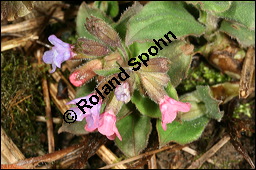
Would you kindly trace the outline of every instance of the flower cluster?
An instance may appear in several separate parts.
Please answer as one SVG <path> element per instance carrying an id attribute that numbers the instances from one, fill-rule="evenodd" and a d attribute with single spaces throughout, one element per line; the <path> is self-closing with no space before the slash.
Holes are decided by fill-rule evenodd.
<path id="1" fill-rule="evenodd" d="M 54 45 L 51 50 L 45 52 L 43 56 L 43 61 L 48 64 L 52 64 L 52 74 L 56 69 L 57 66 L 59 69 L 64 61 L 78 59 L 92 59 L 79 68 L 76 68 L 69 78 L 71 83 L 75 86 L 81 86 L 86 83 L 91 79 L 96 76 L 99 83 L 95 91 L 84 97 L 77 98 L 67 103 L 68 105 L 70 104 L 77 105 L 77 107 L 71 107 L 70 110 L 72 110 L 76 113 L 77 117 L 76 121 L 82 121 L 85 117 L 86 121 L 85 130 L 91 132 L 98 130 L 101 134 L 105 135 L 108 139 L 113 140 L 117 137 L 121 140 L 123 140 L 117 128 L 116 123 L 117 119 L 116 116 L 124 103 L 128 103 L 131 99 L 131 97 L 135 88 L 139 89 L 143 95 L 147 95 L 154 101 L 159 104 L 159 107 L 162 114 L 162 126 L 165 131 L 167 128 L 167 124 L 174 121 L 178 112 L 188 112 L 191 107 L 190 103 L 185 103 L 174 100 L 167 95 L 164 89 L 170 80 L 168 75 L 166 74 L 168 70 L 168 59 L 161 57 L 151 59 L 147 56 L 147 60 L 143 60 L 141 55 L 139 57 L 144 65 L 139 62 L 133 62 L 134 66 L 138 63 L 141 68 L 133 69 L 129 69 L 130 65 L 123 61 L 129 61 L 128 54 L 122 45 L 121 40 L 115 30 L 101 19 L 94 17 L 89 17 L 85 26 L 88 32 L 97 37 L 98 41 L 91 40 L 84 38 L 80 38 L 74 46 L 67 43 L 63 42 L 54 35 L 49 36 L 49 41 Z M 104 89 L 105 96 L 101 92 L 97 103 L 92 101 L 92 95 L 96 95 L 98 92 L 97 88 Z M 118 76 L 123 82 L 118 81 L 116 72 L 117 68 L 122 68 L 122 69 Z M 78 106 L 82 104 L 85 100 L 84 105 L 90 105 L 93 107 L 87 108 Z M 105 73 L 103 75 L 97 76 L 97 70 Z M 160 46 L 159 42 L 164 42 L 164 39 L 159 39 L 156 44 L 156 45 Z M 103 103 L 107 104 L 104 111 L 101 113 Z M 107 70 L 112 70 L 113 74 L 106 74 Z M 117 50 L 122 51 L 122 56 Z M 163 44 L 167 47 L 167 42 Z M 168 37 L 167 33 L 164 37 Z M 144 89 L 144 94 L 142 89 Z"/>
<path id="2" fill-rule="evenodd" d="M 100 114 L 101 107 L 102 103 L 102 101 L 100 101 L 100 102 L 90 109 L 85 107 L 84 108 L 84 112 L 79 109 L 78 107 L 73 107 L 69 109 L 72 110 L 77 114 L 77 118 L 76 121 L 82 121 L 85 117 L 87 123 L 85 127 L 85 130 L 89 132 L 92 132 L 98 129 L 98 130 L 101 134 L 106 135 L 108 139 L 113 140 L 114 140 L 116 136 L 121 140 L 122 140 L 121 135 L 120 135 L 116 126 L 116 116 L 112 110 L 105 111 L 104 113 Z M 78 103 L 81 99 L 86 99 L 88 102 L 90 97 L 91 96 L 95 94 L 93 93 L 83 97 L 77 98 L 67 103 L 68 105 L 70 104 L 74 104 Z M 85 115 L 84 113 L 85 111 Z"/>

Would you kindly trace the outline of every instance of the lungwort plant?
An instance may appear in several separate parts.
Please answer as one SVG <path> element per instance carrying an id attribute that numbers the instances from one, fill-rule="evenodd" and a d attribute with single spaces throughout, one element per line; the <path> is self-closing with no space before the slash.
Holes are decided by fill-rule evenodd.
<path id="1" fill-rule="evenodd" d="M 254 14 L 254 2 L 172 2 L 148 2 L 144 7 L 137 1 L 123 13 L 117 22 L 113 22 L 112 18 L 118 14 L 118 2 L 95 2 L 94 7 L 89 7 L 83 2 L 79 9 L 76 21 L 78 38 L 76 43 L 71 45 L 62 41 L 52 34 L 48 39 L 54 46 L 51 50 L 45 52 L 43 59 L 46 63 L 51 64 L 53 68 L 52 72 L 61 67 L 61 63 L 67 60 L 87 60 L 87 62 L 73 71 L 69 78 L 70 82 L 77 87 L 77 98 L 69 102 L 71 110 L 76 113 L 76 121 L 72 123 L 63 122 L 60 131 L 67 131 L 74 134 L 86 134 L 90 132 L 99 132 L 115 142 L 118 147 L 127 156 L 135 156 L 147 147 L 153 124 L 156 128 L 160 147 L 172 142 L 183 144 L 189 143 L 199 138 L 210 119 L 221 120 L 223 114 L 219 109 L 220 101 L 214 99 L 209 86 L 197 86 L 195 91 L 179 96 L 175 89 L 187 75 L 193 55 L 197 52 L 207 55 L 216 48 L 221 49 L 228 48 L 227 35 L 237 40 L 241 46 L 240 50 L 254 44 L 255 25 Z M 189 37 L 193 37 L 198 40 L 203 38 L 208 42 L 201 46 L 195 46 L 189 41 Z M 157 121 L 152 124 L 152 119 Z"/>

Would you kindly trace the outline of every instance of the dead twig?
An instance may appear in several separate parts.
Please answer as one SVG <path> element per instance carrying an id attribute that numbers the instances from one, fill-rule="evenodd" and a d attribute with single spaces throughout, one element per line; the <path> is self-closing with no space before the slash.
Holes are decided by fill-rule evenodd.
<path id="1" fill-rule="evenodd" d="M 46 122 L 46 120 L 45 116 L 37 116 L 36 119 L 36 121 L 42 122 Z M 53 117 L 53 123 L 57 124 L 61 124 L 62 123 L 62 119 L 61 118 L 57 118 Z"/>
<path id="2" fill-rule="evenodd" d="M 20 38 L 16 38 L 8 41 L 1 42 L 1 51 L 4 51 L 9 50 L 16 47 L 23 46 L 27 43 L 28 40 L 37 40 L 38 38 L 39 37 L 35 35 L 31 35 L 31 34 Z"/>
<path id="3" fill-rule="evenodd" d="M 96 154 L 107 164 L 112 164 L 116 162 L 118 162 L 118 157 L 114 154 L 107 148 L 103 145 L 97 150 Z M 121 164 L 116 166 L 115 165 L 114 169 L 126 169 L 128 168 L 124 165 Z"/>
<path id="4" fill-rule="evenodd" d="M 157 166 L 156 154 L 153 154 L 151 158 L 149 159 L 148 164 L 148 169 L 158 169 Z"/>
<path id="5" fill-rule="evenodd" d="M 54 152 L 55 145 L 54 142 L 53 125 L 53 121 L 52 117 L 51 112 L 50 100 L 48 87 L 47 80 L 45 79 L 42 80 L 42 85 L 44 97 L 44 100 L 46 104 L 45 108 L 46 112 L 46 117 L 47 117 L 46 121 L 47 127 L 48 145 L 49 154 L 50 153 Z"/>
<path id="6" fill-rule="evenodd" d="M 101 169 L 108 169 L 118 165 L 125 164 L 139 159 L 155 154 L 159 152 L 161 152 L 165 150 L 174 148 L 177 145 L 175 144 L 176 145 L 167 146 L 160 149 L 148 152 L 145 153 L 131 158 L 121 161 L 120 162 L 105 166 L 100 168 Z"/>
<path id="7" fill-rule="evenodd" d="M 239 98 L 247 98 L 255 89 L 253 81 L 253 78 L 255 82 L 254 74 L 255 76 L 255 51 L 253 47 L 249 47 L 248 52 L 247 50 L 246 56 L 244 61 L 242 70 L 241 75 L 239 89 Z"/>
<path id="8" fill-rule="evenodd" d="M 25 157 L 22 153 L 9 137 L 7 135 L 2 127 L 1 128 L 1 163 L 4 163 L 11 164 L 15 163 L 20 160 L 25 159 Z"/>
<path id="9" fill-rule="evenodd" d="M 7 36 L 16 37 L 23 37 L 26 35 L 14 33 L 4 33 L 0 35 L 2 36 L 1 37 Z M 45 47 L 50 49 L 51 47 L 51 46 L 39 40 L 36 40 L 30 39 L 41 45 Z"/>
<path id="10" fill-rule="evenodd" d="M 49 93 L 48 85 L 46 77 L 42 79 L 42 84 L 44 99 L 46 106 L 45 105 L 46 114 L 47 120 L 46 118 L 47 129 L 48 145 L 48 149 L 49 153 L 50 153 L 54 152 L 55 148 L 54 136 L 53 131 L 53 121 L 51 113 L 51 109 Z M 38 63 L 39 65 L 43 63 L 41 61 L 42 52 L 39 50 L 37 50 L 35 55 L 38 60 Z"/>
<path id="11" fill-rule="evenodd" d="M 23 166 L 29 168 L 33 168 L 39 164 L 39 163 L 44 162 L 52 162 L 60 159 L 64 157 L 65 156 L 76 153 L 81 150 L 82 150 L 84 146 L 80 144 L 78 144 L 73 146 L 72 146 L 62 150 L 53 152 L 42 156 L 29 158 L 30 159 L 25 159 L 18 162 L 14 165 Z"/>
<path id="12" fill-rule="evenodd" d="M 36 18 L 35 18 L 21 22 L 14 24 L 7 25 L 3 26 L 1 26 L 1 34 L 4 33 L 15 33 L 19 32 L 28 31 L 33 29 L 38 28 L 43 24 L 46 17 L 45 16 L 41 16 Z M 54 14 L 53 17 L 58 19 L 59 20 L 63 20 L 64 18 L 64 13 L 63 11 L 59 11 Z M 54 19 L 52 19 L 48 22 L 51 23 L 56 23 L 56 20 Z"/>
<path id="13" fill-rule="evenodd" d="M 216 144 L 209 150 L 205 153 L 198 159 L 190 165 L 187 169 L 197 169 L 201 167 L 203 163 L 216 153 L 216 152 L 230 140 L 230 137 L 227 135 L 225 136 Z"/>
<path id="14" fill-rule="evenodd" d="M 195 149 L 190 148 L 187 146 L 183 148 L 182 149 L 182 150 L 194 156 L 198 155 L 197 154 L 197 151 L 193 150 Z M 217 163 L 213 163 L 215 162 L 211 159 L 207 159 L 207 162 L 212 164 L 218 167 L 221 165 Z"/>

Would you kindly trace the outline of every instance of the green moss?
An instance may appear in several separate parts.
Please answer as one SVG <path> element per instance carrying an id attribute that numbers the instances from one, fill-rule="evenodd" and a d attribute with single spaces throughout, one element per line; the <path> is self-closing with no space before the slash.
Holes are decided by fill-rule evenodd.
<path id="1" fill-rule="evenodd" d="M 35 121 L 36 116 L 45 114 L 44 104 L 42 91 L 41 84 L 41 72 L 37 69 L 32 67 L 28 60 L 33 58 L 23 56 L 20 52 L 16 52 L 8 51 L 1 54 L 1 65 L 2 69 L 1 74 L 1 100 L 1 120 L 2 126 L 8 135 L 18 147 L 26 157 L 37 156 L 38 151 L 40 150 L 44 152 L 47 151 L 47 147 L 43 145 L 40 140 L 46 131 L 46 123 L 39 123 Z"/>
<path id="2" fill-rule="evenodd" d="M 238 119 L 243 115 L 247 116 L 247 117 L 251 118 L 252 111 L 252 107 L 255 103 L 253 100 L 252 102 L 241 104 L 235 107 L 235 108 L 234 112 L 233 117 Z"/>
<path id="3" fill-rule="evenodd" d="M 196 86 L 199 85 L 214 85 L 220 83 L 226 82 L 227 81 L 231 81 L 231 78 L 228 76 L 214 69 L 207 66 L 206 65 L 205 63 L 201 62 L 198 67 L 192 68 L 190 68 L 188 74 L 187 78 L 183 80 L 181 84 L 177 87 L 177 90 L 181 93 L 187 92 L 195 90 Z"/>

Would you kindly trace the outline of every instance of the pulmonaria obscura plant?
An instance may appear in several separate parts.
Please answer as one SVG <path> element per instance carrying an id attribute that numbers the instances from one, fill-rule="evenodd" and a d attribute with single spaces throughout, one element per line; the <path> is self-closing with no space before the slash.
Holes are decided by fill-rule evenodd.
<path id="1" fill-rule="evenodd" d="M 189 143 L 199 138 L 210 119 L 221 120 L 223 114 L 219 109 L 220 101 L 214 99 L 209 86 L 197 86 L 195 91 L 183 95 L 179 97 L 175 89 L 186 76 L 191 63 L 192 57 L 197 51 L 208 55 L 211 47 L 204 47 L 195 50 L 187 37 L 191 36 L 198 37 L 203 35 L 209 43 L 217 41 L 221 43 L 224 33 L 216 32 L 218 20 L 214 13 L 217 12 L 219 17 L 224 10 L 228 15 L 228 10 L 232 4 L 228 1 L 227 7 L 221 11 L 216 12 L 217 7 L 209 10 L 206 2 L 199 4 L 195 3 L 191 5 L 184 2 L 149 2 L 143 7 L 140 3 L 136 2 L 123 13 L 117 23 L 110 19 L 118 13 L 112 13 L 107 16 L 107 11 L 104 7 L 99 9 L 88 6 L 84 3 L 80 6 L 76 22 L 78 38 L 76 43 L 71 45 L 64 42 L 53 35 L 49 36 L 49 41 L 54 45 L 51 50 L 45 52 L 43 58 L 44 62 L 52 65 L 52 72 L 61 67 L 61 63 L 68 60 L 88 60 L 83 65 L 75 69 L 69 77 L 70 82 L 77 87 L 77 98 L 67 103 L 76 115 L 76 121 L 71 124 L 64 122 L 62 126 L 70 128 L 69 132 L 76 134 L 86 134 L 90 132 L 98 132 L 104 135 L 110 140 L 114 140 L 119 149 L 127 156 L 134 156 L 139 154 L 147 145 L 152 126 L 156 126 L 160 147 L 165 145 L 172 141 L 181 144 Z M 199 22 L 186 10 L 189 5 L 200 11 Z M 94 81 L 98 84 L 91 89 L 90 81 Z M 156 124 L 152 123 L 151 119 L 156 119 Z M 247 45 L 251 43 L 246 41 Z"/>

